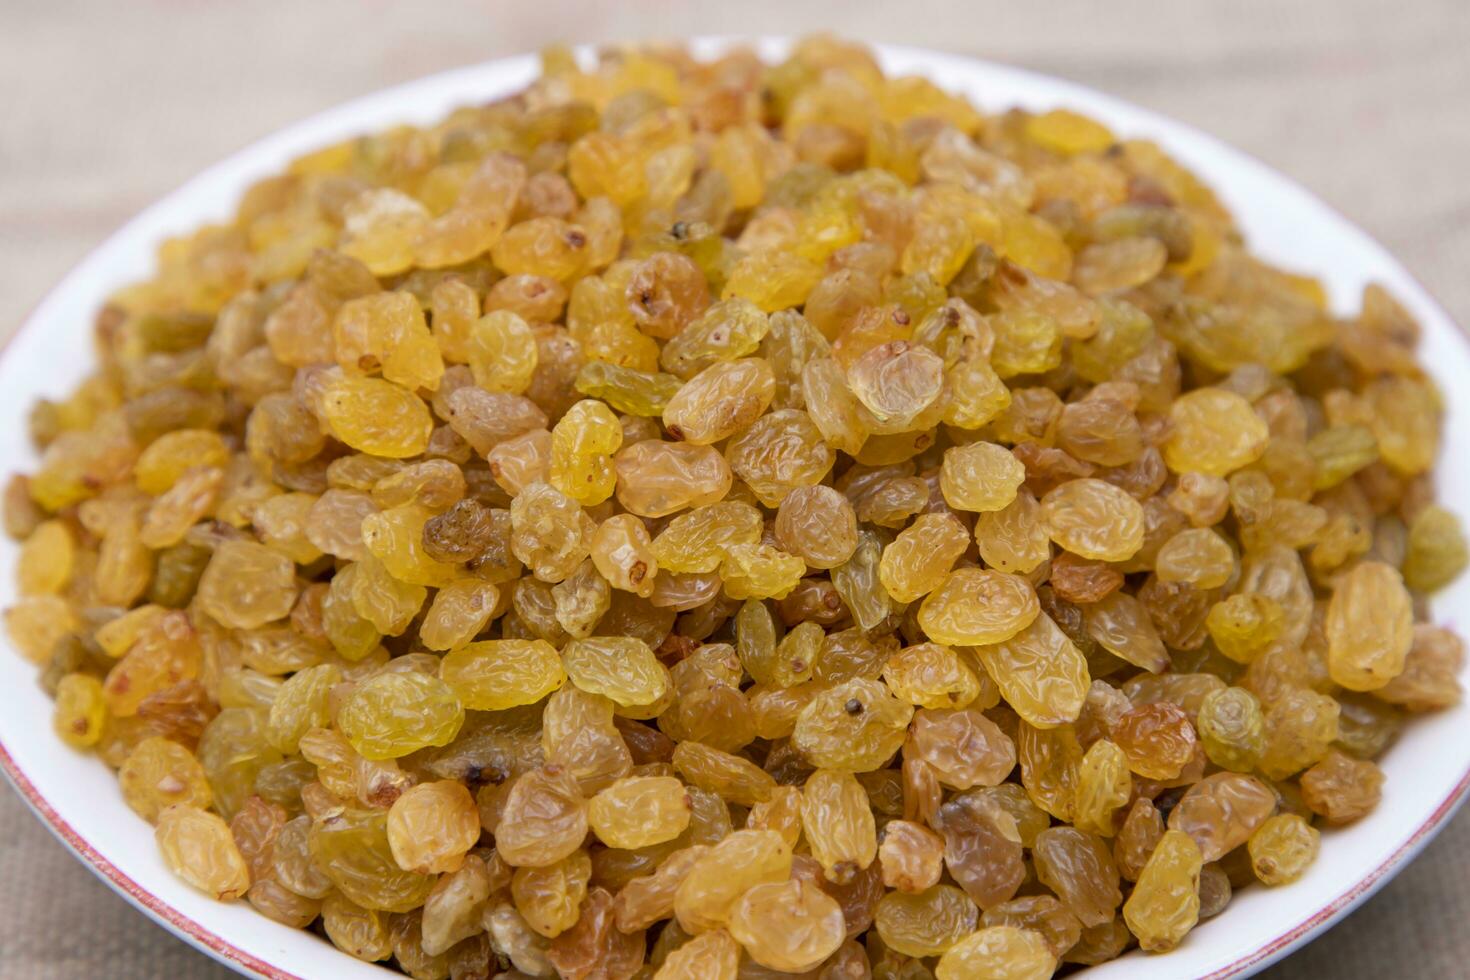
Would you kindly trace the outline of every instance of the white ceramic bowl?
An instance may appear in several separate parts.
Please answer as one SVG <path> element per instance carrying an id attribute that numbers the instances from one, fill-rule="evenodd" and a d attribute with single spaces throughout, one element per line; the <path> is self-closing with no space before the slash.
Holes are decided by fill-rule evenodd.
<path id="1" fill-rule="evenodd" d="M 1453 506 L 1470 499 L 1470 371 L 1470 348 L 1449 316 L 1384 248 L 1303 189 L 1254 160 L 1185 125 L 1067 82 L 1012 68 L 924 50 L 882 46 L 879 56 L 890 73 L 921 74 L 989 109 L 1071 107 L 1097 117 L 1120 134 L 1154 139 L 1218 190 L 1240 221 L 1257 253 L 1325 279 L 1335 305 L 1352 310 L 1365 282 L 1383 282 L 1418 317 L 1425 333 L 1420 356 L 1444 389 L 1449 410 L 1439 474 L 1441 498 Z M 33 467 L 35 457 L 21 420 L 35 397 L 66 394 L 89 368 L 92 316 L 111 289 L 149 273 L 160 238 L 229 216 L 239 194 L 251 181 L 277 171 L 295 154 L 397 122 L 430 122 L 457 106 L 512 92 L 533 78 L 537 59 L 521 56 L 439 74 L 348 103 L 270 136 L 211 168 L 136 217 L 83 261 L 35 308 L 0 359 L 0 459 L 21 470 Z M 0 765 L 40 818 L 110 886 L 176 935 L 242 973 L 273 978 L 383 979 L 389 972 L 351 959 L 314 935 L 280 926 L 242 904 L 218 905 L 169 874 L 157 854 L 151 829 L 123 803 L 111 773 L 94 758 L 71 751 L 52 734 L 51 703 L 35 682 L 36 668 L 10 651 L 0 651 L 0 690 L 7 692 L 0 718 Z M 1324 833 L 1320 857 L 1303 880 L 1287 888 L 1244 890 L 1222 915 L 1194 930 L 1179 949 L 1165 956 L 1132 955 L 1089 971 L 1091 980 L 1168 980 L 1241 977 L 1257 971 L 1325 929 L 1376 890 L 1421 849 L 1457 809 L 1470 783 L 1470 705 L 1415 720 L 1381 762 L 1388 776 L 1383 802 L 1373 814 L 1349 828 Z M 13 602 L 14 543 L 0 541 L 0 607 Z M 1470 579 L 1463 579 L 1437 598 L 1438 615 L 1470 605 Z M 779 56 L 786 43 L 772 39 L 759 44 L 766 56 Z M 706 52 L 728 42 L 708 38 L 697 45 Z"/>

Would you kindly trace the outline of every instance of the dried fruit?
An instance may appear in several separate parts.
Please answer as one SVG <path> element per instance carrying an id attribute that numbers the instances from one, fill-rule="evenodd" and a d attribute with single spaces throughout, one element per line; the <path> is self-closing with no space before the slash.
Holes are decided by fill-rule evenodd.
<path id="1" fill-rule="evenodd" d="M 592 870 L 591 860 L 585 852 L 578 850 L 559 860 L 543 866 L 517 868 L 513 873 L 510 892 L 516 908 L 531 929 L 543 937 L 553 940 L 577 924 L 582 901 L 586 897 Z"/>
<path id="2" fill-rule="evenodd" d="M 542 867 L 553 864 L 575 851 L 582 843 L 588 827 L 585 803 L 575 780 L 557 765 L 533 770 L 518 778 L 510 789 L 496 831 L 496 850 L 506 863 L 515 866 Z"/>
<path id="3" fill-rule="evenodd" d="M 1106 837 L 1113 836 L 1116 831 L 1118 811 L 1128 803 L 1132 787 L 1132 780 L 1128 767 L 1126 754 L 1114 743 L 1106 739 L 1100 739 L 1087 749 L 1077 769 L 1073 820 L 1079 829 Z"/>
<path id="4" fill-rule="evenodd" d="M 608 846 L 629 850 L 663 843 L 679 836 L 690 823 L 691 802 L 681 781 L 669 776 L 649 776 L 620 779 L 595 795 L 588 803 L 587 816 L 589 827 Z"/>
<path id="5" fill-rule="evenodd" d="M 884 886 L 909 894 L 918 894 L 938 884 L 943 869 L 944 839 L 921 824 L 906 820 L 892 820 L 885 825 L 883 839 L 879 845 L 878 856 L 882 869 Z"/>
<path id="6" fill-rule="evenodd" d="M 841 884 L 847 883 L 859 871 L 868 867 L 874 860 L 877 848 L 876 827 L 867 793 L 852 774 L 819 768 L 808 777 L 802 792 L 801 811 L 802 828 L 813 857 L 820 863 L 828 880 Z"/>
<path id="7" fill-rule="evenodd" d="M 1000 688 L 1002 696 L 1028 724 L 1042 729 L 1073 722 L 1080 713 L 1090 682 L 1087 662 L 1075 645 L 1047 614 L 1039 613 L 1019 633 L 999 643 L 975 647 L 975 654 L 987 672 Z"/>
<path id="8" fill-rule="evenodd" d="M 618 501 L 627 511 L 640 517 L 657 518 L 686 509 L 718 504 L 731 489 L 732 475 L 729 465 L 721 454 L 713 448 L 695 444 L 644 439 L 625 447 L 615 457 Z"/>
<path id="9" fill-rule="evenodd" d="M 1129 767 L 1134 773 L 1149 779 L 1168 780 L 1176 778 L 1193 756 L 1197 740 L 1195 731 L 1186 712 L 1170 702 L 1161 701 L 1142 705 L 1125 713 L 1113 727 L 1112 737 L 1127 756 Z"/>
<path id="10" fill-rule="evenodd" d="M 150 822 L 157 822 L 160 814 L 167 807 L 178 804 L 207 810 L 213 799 L 206 773 L 189 749 L 173 741 L 156 736 L 142 740 L 132 751 L 118 771 L 119 785 L 124 799 L 134 811 Z"/>
<path id="11" fill-rule="evenodd" d="M 549 482 L 568 496 L 586 506 L 598 504 L 610 497 L 617 481 L 610 456 L 622 445 L 623 432 L 614 413 L 600 401 L 586 399 L 573 404 L 552 429 Z"/>
<path id="12" fill-rule="evenodd" d="M 933 643 L 921 643 L 901 649 L 890 655 L 883 669 L 883 680 L 896 695 L 920 707 L 940 709 L 967 706 L 982 695 L 982 681 L 954 649 Z"/>
<path id="13" fill-rule="evenodd" d="M 940 485 L 945 501 L 954 509 L 979 512 L 990 512 L 1002 510 L 1013 501 L 1026 475 L 1024 467 L 1008 449 L 991 443 L 978 442 L 952 448 L 945 452 L 940 475 Z"/>
<path id="14" fill-rule="evenodd" d="M 229 540 L 217 548 L 199 583 L 197 597 L 204 611 L 225 626 L 237 629 L 253 629 L 284 617 L 290 612 L 297 596 L 294 565 L 289 558 L 260 544 L 242 540 Z"/>
<path id="15" fill-rule="evenodd" d="M 862 47 L 826 38 L 798 42 L 778 65 L 735 48 L 705 63 L 678 49 L 630 46 L 583 63 L 554 48 L 528 89 L 431 124 L 369 133 L 307 155 L 248 189 L 230 222 L 166 242 L 156 272 L 98 312 L 96 369 L 69 397 L 39 402 L 28 421 L 41 461 L 5 485 L 5 529 L 20 546 L 6 631 L 53 697 L 56 735 L 114 767 L 124 801 L 157 826 L 166 861 L 188 881 L 293 928 L 316 928 L 349 955 L 426 978 L 824 977 L 828 980 L 1030 978 L 1174 945 L 1254 877 L 1274 886 L 1300 877 L 1318 849 L 1308 815 L 1335 825 L 1370 813 L 1383 789 L 1377 758 L 1415 715 L 1460 703 L 1463 645 L 1430 621 L 1426 598 L 1464 570 L 1468 550 L 1456 515 L 1432 500 L 1445 403 L 1416 358 L 1417 325 L 1379 286 L 1365 289 L 1359 314 L 1327 313 L 1321 284 L 1258 260 L 1212 192 L 1160 150 L 1064 108 L 985 115 L 922 78 L 887 78 Z"/>
<path id="16" fill-rule="evenodd" d="M 243 895 L 250 885 L 248 868 L 233 839 L 229 827 L 219 816 L 193 805 L 181 803 L 167 806 L 159 813 L 155 834 L 165 865 L 191 885 L 218 900 L 229 901 Z"/>
<path id="17" fill-rule="evenodd" d="M 1415 627 L 1414 637 L 1403 672 L 1383 687 L 1374 692 L 1374 696 L 1389 703 L 1403 705 L 1408 711 L 1427 711 L 1459 703 L 1461 692 L 1458 676 L 1463 659 L 1463 643 L 1456 635 L 1445 629 L 1422 624 Z"/>
<path id="18" fill-rule="evenodd" d="M 88 674 L 72 673 L 61 678 L 55 694 L 56 702 L 53 717 L 53 728 L 61 739 L 76 748 L 84 748 L 94 745 L 101 739 L 107 715 L 102 685 L 97 678 Z"/>
<path id="19" fill-rule="evenodd" d="M 1133 891 L 1123 907 L 1123 914 L 1128 926 L 1145 950 L 1160 952 L 1174 948 L 1197 923 L 1199 914 L 1199 880 L 1202 863 L 1200 850 L 1191 837 L 1179 830 L 1167 830 L 1159 841 L 1138 879 Z"/>
<path id="20" fill-rule="evenodd" d="M 482 916 L 492 889 L 497 883 L 485 860 L 477 855 L 468 855 L 459 869 L 441 878 L 425 901 L 421 923 L 421 941 L 424 952 L 431 956 L 440 956 L 462 941 L 478 935 L 483 931 Z M 503 870 L 496 864 L 495 872 Z"/>
<path id="21" fill-rule="evenodd" d="M 816 967 L 837 949 L 847 934 L 841 907 L 817 886 L 800 878 L 783 882 L 769 882 L 755 885 L 743 894 L 730 913 L 729 931 L 753 960 L 769 969 L 789 973 L 799 973 Z"/>
<path id="22" fill-rule="evenodd" d="M 792 736 L 792 744 L 815 766 L 859 772 L 877 769 L 890 759 L 903 743 L 913 707 L 896 699 L 880 682 L 858 678 L 837 685 L 817 695 L 800 710 Z"/>
<path id="23" fill-rule="evenodd" d="M 1099 926 L 1111 921 L 1122 901 L 1118 872 L 1111 853 L 1103 839 L 1074 828 L 1056 827 L 1042 831 L 1037 837 L 1033 849 L 1033 858 L 1039 880 L 1053 891 L 1085 927 Z"/>
<path id="24" fill-rule="evenodd" d="M 1133 557 L 1144 544 L 1145 514 L 1139 503 L 1121 489 L 1101 480 L 1087 478 L 1068 481 L 1055 488 L 1042 499 L 1041 515 L 1051 539 L 1067 551 L 1088 558 L 1112 562 L 1121 562 Z"/>
<path id="25" fill-rule="evenodd" d="M 986 563 L 997 570 L 1010 573 L 1029 574 L 1049 558 L 1051 551 L 1049 534 L 1037 499 L 1023 487 L 1013 501 L 998 511 L 982 512 L 976 519 L 974 533 L 979 553 Z"/>
<path id="26" fill-rule="evenodd" d="M 925 514 L 919 516 L 885 548 L 879 566 L 879 580 L 890 597 L 902 603 L 912 602 L 923 597 L 945 583 L 956 593 L 960 589 L 949 576 L 950 569 L 969 544 L 969 536 L 961 523 L 950 514 Z M 948 605 L 952 608 L 957 600 L 952 598 Z"/>
<path id="27" fill-rule="evenodd" d="M 385 380 L 349 377 L 332 383 L 320 396 L 321 411 L 333 434 L 345 444 L 364 453 L 391 458 L 405 458 L 417 455 L 427 447 L 433 426 L 428 407 L 411 391 Z"/>
<path id="28" fill-rule="evenodd" d="M 925 761 L 943 785 L 959 790 L 967 790 L 977 786 L 994 786 L 1002 782 L 1015 767 L 1017 758 L 1014 743 L 997 725 L 977 709 L 935 710 L 925 708 L 915 712 L 904 755 Z"/>
<path id="29" fill-rule="evenodd" d="M 670 398 L 662 414 L 663 424 L 672 438 L 695 445 L 710 445 L 743 430 L 757 419 L 770 404 L 774 396 L 774 377 L 770 365 L 761 358 L 746 358 L 716 363 L 693 377 Z"/>
<path id="30" fill-rule="evenodd" d="M 1325 626 L 1328 643 L 1328 667 L 1333 681 L 1352 690 L 1372 690 L 1383 687 L 1402 672 L 1413 638 L 1413 614 L 1411 601 L 1396 570 L 1380 561 L 1359 563 L 1338 585 L 1329 604 Z"/>
<path id="31" fill-rule="evenodd" d="M 381 673 L 356 687 L 339 710 L 337 724 L 354 748 L 366 758 L 374 760 L 397 758 L 422 748 L 449 744 L 458 732 L 464 720 L 464 707 L 455 691 L 442 680 L 417 672 Z"/>
<path id="32" fill-rule="evenodd" d="M 564 683 L 567 675 L 555 647 L 541 639 L 507 639 L 470 643 L 446 655 L 441 663 L 440 677 L 458 696 L 466 708 L 483 711 L 501 710 L 539 701 Z"/>
<path id="33" fill-rule="evenodd" d="M 801 558 L 809 568 L 830 569 L 848 560 L 856 549 L 858 542 L 858 526 L 856 514 L 846 497 L 832 488 L 821 485 L 795 488 L 782 499 L 777 515 L 774 530 L 778 544 L 788 553 Z"/>
<path id="34" fill-rule="evenodd" d="M 477 843 L 480 833 L 478 808 L 468 790 L 458 781 L 444 780 L 419 784 L 409 789 L 394 801 L 388 813 L 386 832 L 395 862 L 402 868 L 425 875 L 455 871 L 460 867 L 467 852 Z"/>
<path id="35" fill-rule="evenodd" d="M 1354 759 L 1338 751 L 1329 751 L 1324 759 L 1302 774 L 1300 780 L 1303 800 L 1309 808 L 1331 824 L 1348 823 L 1367 815 L 1378 805 L 1385 776 L 1371 760 Z"/>
<path id="36" fill-rule="evenodd" d="M 775 780 L 765 771 L 746 758 L 686 739 L 678 743 L 674 750 L 672 763 L 676 771 L 689 783 L 741 805 L 751 806 L 769 799 L 776 786 Z"/>
<path id="37" fill-rule="evenodd" d="M 563 649 L 561 654 L 568 678 L 583 691 L 604 696 L 624 707 L 655 705 L 665 697 L 669 686 L 668 673 L 657 660 L 647 643 L 635 637 L 596 637 L 569 641 Z"/>
<path id="38" fill-rule="evenodd" d="M 1019 829 L 1014 815 L 1006 808 L 983 796 L 958 796 L 942 805 L 931 820 L 945 840 L 945 865 L 950 874 L 975 904 L 988 908 L 1013 897 L 1026 875 Z"/>
<path id="39" fill-rule="evenodd" d="M 1034 589 L 1025 578 L 984 569 L 962 568 L 949 573 L 928 595 L 919 609 L 919 622 L 927 635 L 938 642 L 959 645 L 988 645 L 1002 643 L 1022 633 L 1038 618 L 1039 608 Z"/>
<path id="40" fill-rule="evenodd" d="M 875 913 L 874 924 L 885 945 L 905 955 L 919 957 L 941 955 L 973 931 L 978 922 L 978 911 L 974 902 L 961 890 L 951 885 L 939 884 L 917 894 L 890 892 L 879 902 Z"/>
<path id="41" fill-rule="evenodd" d="M 1253 769 L 1264 748 L 1265 726 L 1264 714 L 1257 697 L 1241 687 L 1229 687 L 1206 695 L 1200 706 L 1195 722 L 1200 742 L 1211 762 L 1222 768 L 1238 772 L 1248 772 Z"/>
<path id="42" fill-rule="evenodd" d="M 1236 393 L 1218 388 L 1201 388 L 1180 396 L 1170 407 L 1171 432 L 1162 447 L 1166 464 L 1177 473 L 1196 472 L 1223 477 L 1258 459 L 1265 450 L 1269 435 L 1266 423 L 1257 416 L 1249 402 Z"/>
<path id="43" fill-rule="evenodd" d="M 1034 931 L 1006 925 L 995 925 L 979 930 L 952 947 L 941 956 L 935 968 L 935 976 L 940 980 L 962 980 L 966 978 L 983 976 L 1001 980 L 1043 980 L 1051 975 L 1057 965 L 1057 957 L 1047 947 L 1042 936 Z"/>
<path id="44" fill-rule="evenodd" d="M 643 964 L 646 948 L 643 934 L 626 934 L 614 927 L 613 898 L 605 888 L 593 888 L 581 908 L 577 922 L 550 944 L 546 957 L 561 976 L 573 980 L 587 980 L 594 977 L 631 978 Z"/>
<path id="45" fill-rule="evenodd" d="M 659 567 L 648 531 L 641 520 L 630 514 L 611 516 L 599 526 L 590 543 L 590 554 L 596 569 L 611 586 L 647 598 L 651 596 L 657 587 L 656 577 Z"/>
<path id="46" fill-rule="evenodd" d="M 1270 817 L 1252 835 L 1248 843 L 1248 849 L 1251 867 L 1258 879 L 1265 884 L 1271 886 L 1288 884 L 1298 879 L 1316 858 L 1320 835 L 1300 814 L 1283 813 Z"/>
<path id="47" fill-rule="evenodd" d="M 1431 504 L 1419 511 L 1410 524 L 1408 531 L 1407 547 L 1402 566 L 1404 582 L 1409 588 L 1419 592 L 1433 592 L 1447 584 L 1463 571 L 1467 562 L 1467 546 L 1458 517 L 1444 508 Z"/>
<path id="48" fill-rule="evenodd" d="M 693 933 L 721 927 L 731 923 L 741 899 L 751 889 L 762 884 L 778 884 L 788 878 L 791 865 L 791 850 L 779 833 L 766 830 L 741 830 L 730 834 L 695 860 L 676 889 L 673 908 L 681 927 Z M 742 921 L 749 923 L 749 915 L 745 914 Z"/>
<path id="49" fill-rule="evenodd" d="M 1253 776 L 1235 773 L 1215 773 L 1197 782 L 1184 794 L 1169 815 L 1168 828 L 1187 832 L 1195 841 L 1205 862 L 1216 861 L 1247 840 L 1261 824 L 1273 814 L 1277 806 L 1276 796 L 1269 786 Z"/>
<path id="50" fill-rule="evenodd" d="M 715 930 L 694 936 L 669 954 L 654 975 L 659 980 L 733 980 L 737 975 L 741 948 L 726 930 Z"/>
<path id="51" fill-rule="evenodd" d="M 988 908 L 982 916 L 982 925 L 987 927 L 1008 926 L 1029 930 L 1041 936 L 1047 949 L 1055 956 L 1069 949 L 1080 940 L 1082 927 L 1076 916 L 1058 899 L 1050 895 L 1043 894 L 1013 898 Z"/>

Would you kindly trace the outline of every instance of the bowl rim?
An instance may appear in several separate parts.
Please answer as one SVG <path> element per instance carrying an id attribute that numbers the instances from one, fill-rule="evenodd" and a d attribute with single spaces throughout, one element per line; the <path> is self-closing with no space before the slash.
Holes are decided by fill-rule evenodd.
<path id="1" fill-rule="evenodd" d="M 445 88 L 455 95 L 439 94 L 444 105 L 468 104 L 473 98 L 492 99 L 515 89 L 509 79 L 533 77 L 536 56 L 524 53 L 503 56 L 438 72 L 376 90 L 325 108 L 255 139 L 213 163 L 123 222 L 78 260 L 31 307 L 0 346 L 0 359 L 7 357 L 18 338 L 43 320 L 37 315 L 70 288 L 122 238 L 153 217 L 169 211 L 192 190 L 221 180 L 249 159 L 301 153 L 367 129 L 356 120 L 382 104 Z M 1125 117 L 1144 124 L 1144 135 L 1182 159 L 1176 139 L 1204 148 L 1294 194 L 1373 247 L 1414 293 L 1413 299 L 1451 327 L 1461 346 L 1470 351 L 1470 335 L 1411 271 L 1374 238 L 1309 188 L 1250 154 L 1190 124 L 1075 81 L 990 59 L 916 46 L 868 42 L 881 62 L 900 61 L 905 73 L 925 73 L 918 65 L 944 68 L 944 74 L 978 68 L 1048 89 L 1057 105 L 1083 105 L 1086 112 Z M 244 949 L 154 894 L 115 865 L 48 802 L 0 739 L 0 771 L 46 828 L 106 885 L 160 925 L 229 968 L 273 980 L 305 980 L 300 976 Z M 1330 927 L 1379 890 L 1433 839 L 1470 796 L 1469 765 L 1452 788 L 1395 850 L 1294 928 L 1235 956 L 1229 964 L 1199 976 L 1198 980 L 1222 980 L 1250 975 L 1277 961 Z M 798 38 L 779 35 L 704 35 L 683 40 L 694 53 L 704 58 L 735 45 L 749 45 L 765 59 L 783 56 Z M 623 42 L 575 45 L 579 57 Z M 492 70 L 499 76 L 475 94 L 474 81 Z M 1205 174 L 1207 184 L 1218 190 L 1218 175 Z M 378 118 L 377 127 L 402 120 Z M 230 194 L 237 201 L 242 185 Z"/>

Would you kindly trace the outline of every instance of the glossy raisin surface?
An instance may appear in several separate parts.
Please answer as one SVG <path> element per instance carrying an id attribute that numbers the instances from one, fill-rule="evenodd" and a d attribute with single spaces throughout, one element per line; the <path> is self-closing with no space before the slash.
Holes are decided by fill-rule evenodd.
<path id="1" fill-rule="evenodd" d="M 545 51 L 541 77 L 510 99 L 488 94 L 439 122 L 386 129 L 308 154 L 248 189 L 231 218 L 164 243 L 152 277 L 118 291 L 97 318 L 95 371 L 75 392 L 32 413 L 39 462 L 4 489 L 5 530 L 18 542 L 15 601 L 3 614 L 15 650 L 38 666 L 59 738 L 115 768 L 123 801 L 153 827 L 164 861 L 193 887 L 327 939 L 350 956 L 427 978 L 1037 980 L 1141 949 L 1165 953 L 1245 888 L 1284 886 L 1311 872 L 1321 834 L 1365 818 L 1392 788 L 1376 760 L 1414 716 L 1459 703 L 1464 649 L 1427 603 L 1468 561 L 1460 520 L 1431 494 L 1444 403 L 1416 358 L 1417 326 L 1381 287 L 1369 286 L 1356 313 L 1329 306 L 1321 283 L 1258 259 L 1219 199 L 1161 149 L 1066 109 L 983 111 L 922 77 L 887 77 L 865 47 L 820 36 L 769 65 L 739 46 L 705 60 L 671 46 Z"/>

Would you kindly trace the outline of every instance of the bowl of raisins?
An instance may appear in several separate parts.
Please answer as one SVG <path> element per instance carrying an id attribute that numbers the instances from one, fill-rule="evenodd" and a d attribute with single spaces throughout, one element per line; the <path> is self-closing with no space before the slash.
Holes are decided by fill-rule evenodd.
<path id="1" fill-rule="evenodd" d="M 546 52 L 441 74 L 347 104 L 254 144 L 140 214 L 55 287 L 0 356 L 5 528 L 0 764 L 40 817 L 108 883 L 177 935 L 244 973 L 266 977 L 861 978 L 1238 977 L 1254 972 L 1333 923 L 1413 857 L 1461 803 L 1470 767 L 1460 639 L 1441 623 L 1467 596 L 1465 543 L 1452 502 L 1470 493 L 1468 347 L 1452 319 L 1384 249 L 1285 177 L 1194 130 L 1062 80 L 934 52 L 821 39 Z"/>

